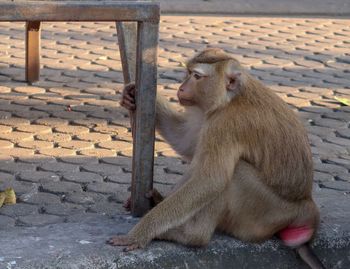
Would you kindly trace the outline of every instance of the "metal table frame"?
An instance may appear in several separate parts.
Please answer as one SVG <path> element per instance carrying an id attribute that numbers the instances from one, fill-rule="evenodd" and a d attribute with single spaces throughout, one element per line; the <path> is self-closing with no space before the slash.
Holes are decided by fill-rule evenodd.
<path id="1" fill-rule="evenodd" d="M 40 40 L 41 22 L 46 21 L 112 21 L 116 22 L 117 30 L 125 83 L 135 80 L 136 84 L 136 111 L 133 134 L 133 166 L 131 196 L 131 211 L 134 216 L 143 216 L 150 208 L 150 202 L 144 194 L 153 188 L 154 141 L 155 137 L 155 101 L 157 81 L 157 54 L 160 12 L 159 4 L 152 2 L 107 2 L 87 1 L 71 2 L 31 1 L 29 2 L 0 2 L 0 21 L 26 21 L 26 79 L 29 83 L 39 80 L 40 66 Z"/>

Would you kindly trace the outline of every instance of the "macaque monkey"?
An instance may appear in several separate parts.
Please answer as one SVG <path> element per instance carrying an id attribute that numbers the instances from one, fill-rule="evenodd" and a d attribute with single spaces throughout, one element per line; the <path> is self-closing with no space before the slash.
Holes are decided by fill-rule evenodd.
<path id="1" fill-rule="evenodd" d="M 308 245 L 317 231 L 319 220 L 319 211 L 312 198 L 313 165 L 312 156 L 306 132 L 296 116 L 280 98 L 246 71 L 237 60 L 219 49 L 207 49 L 187 61 L 187 76 L 177 93 L 180 104 L 184 107 L 185 112 L 179 112 L 160 96 L 156 99 L 156 127 L 165 140 L 185 159 L 190 162 L 188 170 L 181 181 L 164 200 L 157 198 L 160 202 L 142 218 L 138 224 L 126 235 L 116 236 L 107 241 L 110 245 L 125 246 L 127 251 L 144 247 L 153 239 L 169 240 L 192 246 L 204 246 L 208 244 L 215 230 L 221 231 L 238 239 L 251 242 L 261 242 L 277 235 L 285 245 L 295 249 L 306 263 L 312 268 L 324 268 Z M 125 87 L 121 105 L 130 110 L 135 110 L 134 84 L 130 84 Z"/>

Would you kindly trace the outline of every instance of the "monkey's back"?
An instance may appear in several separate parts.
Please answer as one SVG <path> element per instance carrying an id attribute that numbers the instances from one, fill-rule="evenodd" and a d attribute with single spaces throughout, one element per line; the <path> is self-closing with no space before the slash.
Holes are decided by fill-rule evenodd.
<path id="1" fill-rule="evenodd" d="M 241 158 L 252 164 L 257 168 L 265 182 L 282 196 L 292 200 L 305 199 L 311 197 L 312 182 L 313 176 L 313 164 L 311 151 L 305 129 L 294 113 L 281 98 L 276 95 L 272 90 L 264 86 L 258 81 L 252 79 L 250 86 L 243 89 L 242 94 L 233 100 L 231 107 L 230 120 L 234 124 L 236 138 L 245 148 Z"/>

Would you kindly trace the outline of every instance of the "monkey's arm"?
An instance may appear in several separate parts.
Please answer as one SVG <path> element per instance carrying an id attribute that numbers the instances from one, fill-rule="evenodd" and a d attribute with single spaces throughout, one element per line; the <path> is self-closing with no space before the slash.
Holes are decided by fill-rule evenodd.
<path id="1" fill-rule="evenodd" d="M 156 128 L 165 139 L 180 155 L 184 156 L 193 155 L 193 149 L 189 151 L 187 144 L 183 144 L 183 137 L 184 129 L 183 127 L 186 121 L 184 114 L 177 111 L 175 109 L 165 98 L 158 94 L 156 101 Z M 133 111 L 136 109 L 135 100 L 135 83 L 130 83 L 124 87 L 120 104 L 128 110 Z M 189 145 L 194 144 L 189 142 Z"/>
<path id="2" fill-rule="evenodd" d="M 178 112 L 165 98 L 158 94 L 156 101 L 156 127 L 159 132 L 164 138 L 172 147 L 176 151 L 181 155 L 187 155 L 187 151 L 179 146 L 184 143 L 182 143 L 184 132 L 184 125 L 186 121 L 185 116 L 184 118 L 184 113 Z"/>
<path id="3" fill-rule="evenodd" d="M 189 180 L 176 191 L 159 204 L 143 217 L 137 225 L 129 232 L 127 236 L 115 237 L 108 242 L 113 245 L 126 245 L 128 250 L 144 246 L 156 237 L 170 229 L 181 225 L 214 199 L 221 194 L 231 179 L 236 165 L 240 156 L 239 146 L 231 143 L 225 144 L 227 140 L 210 132 L 206 132 L 205 138 L 197 145 L 201 145 L 196 152 L 188 173 Z"/>

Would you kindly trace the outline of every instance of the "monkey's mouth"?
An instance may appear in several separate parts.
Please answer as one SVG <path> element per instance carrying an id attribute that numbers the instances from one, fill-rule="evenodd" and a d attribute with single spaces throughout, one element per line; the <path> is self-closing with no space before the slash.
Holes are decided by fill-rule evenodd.
<path id="1" fill-rule="evenodd" d="M 196 105 L 194 104 L 196 103 L 191 100 L 186 99 L 182 98 L 179 98 L 179 103 L 183 106 L 191 106 Z"/>

